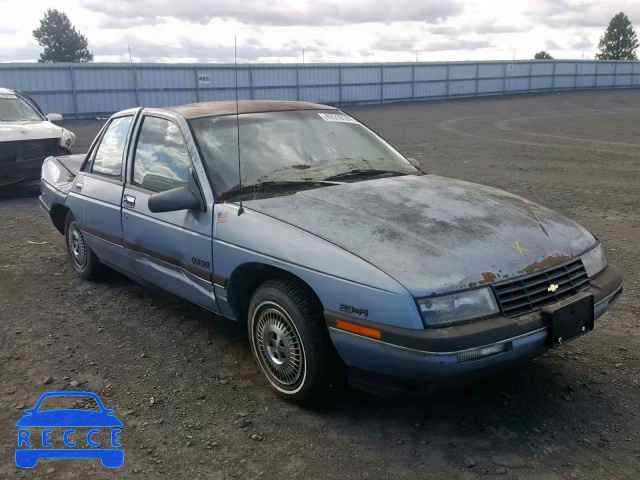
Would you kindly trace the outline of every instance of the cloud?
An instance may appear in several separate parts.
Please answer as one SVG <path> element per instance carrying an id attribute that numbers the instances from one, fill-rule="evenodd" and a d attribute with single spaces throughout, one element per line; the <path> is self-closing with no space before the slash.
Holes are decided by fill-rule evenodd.
<path id="1" fill-rule="evenodd" d="M 394 52 L 403 51 L 412 51 L 416 50 L 419 40 L 418 38 L 414 37 L 407 39 L 398 39 L 383 37 L 375 41 L 371 46 L 371 50 L 377 50 Z"/>
<path id="2" fill-rule="evenodd" d="M 393 3 L 376 0 L 316 0 L 312 2 L 304 3 L 297 0 L 283 0 L 276 2 L 272 0 L 194 0 L 183 2 L 172 0 L 143 0 L 120 2 L 97 0 L 90 0 L 83 5 L 89 10 L 101 13 L 109 17 L 105 22 L 111 25 L 119 19 L 148 19 L 150 24 L 162 17 L 171 17 L 188 22 L 206 24 L 213 18 L 220 18 L 237 21 L 248 25 L 283 26 L 316 26 L 358 24 L 376 22 L 387 23 L 397 21 L 414 21 L 435 24 L 462 12 L 462 5 L 456 0 L 443 2 L 439 0 L 397 0 Z"/>
<path id="3" fill-rule="evenodd" d="M 477 50 L 492 47 L 493 45 L 492 41 L 486 39 L 476 40 L 449 39 L 443 41 L 427 42 L 426 46 L 421 47 L 419 51 L 429 52 L 463 50 L 471 51 L 472 50 Z"/>
<path id="4" fill-rule="evenodd" d="M 640 21 L 640 3 L 636 0 L 620 0 L 615 2 L 615 7 L 611 2 L 605 1 L 600 2 L 593 0 L 540 0 L 530 7 L 531 18 L 541 25 L 557 29 L 561 29 L 581 27 L 601 27 L 604 32 L 611 18 L 620 11 L 624 11 L 632 21 Z"/>
<path id="5" fill-rule="evenodd" d="M 8 46 L 0 46 L 0 62 L 25 61 L 33 60 L 39 58 L 40 54 L 43 50 L 42 48 L 34 44 L 35 45 L 18 46 L 14 47 Z"/>
<path id="6" fill-rule="evenodd" d="M 18 32 L 18 30 L 12 27 L 6 26 L 0 26 L 0 35 L 12 35 Z"/>
<path id="7" fill-rule="evenodd" d="M 169 61 L 173 59 L 192 59 L 196 62 L 207 63 L 211 62 L 220 63 L 234 63 L 234 45 L 210 45 L 183 38 L 179 41 L 168 45 L 162 45 L 131 36 L 127 36 L 121 41 L 110 43 L 95 45 L 92 50 L 94 55 L 109 56 L 123 56 L 127 54 L 126 45 L 130 45 L 132 57 L 139 61 L 148 62 L 156 62 Z M 247 44 L 239 45 L 237 51 L 238 61 L 257 61 L 265 59 L 283 57 L 296 57 L 301 50 L 297 45 L 287 45 L 282 48 L 273 48 L 257 43 L 254 38 L 251 45 Z"/>

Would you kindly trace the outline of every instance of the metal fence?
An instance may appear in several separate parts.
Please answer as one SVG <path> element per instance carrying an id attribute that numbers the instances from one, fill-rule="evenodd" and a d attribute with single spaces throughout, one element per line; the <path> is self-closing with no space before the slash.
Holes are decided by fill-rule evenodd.
<path id="1" fill-rule="evenodd" d="M 242 64 L 237 66 L 238 99 L 296 100 L 337 105 L 382 103 L 582 89 L 640 88 L 640 62 L 626 61 L 597 61 L 534 60 L 530 61 L 480 62 L 356 64 Z M 104 116 L 120 110 L 136 106 L 166 106 L 205 101 L 232 100 L 236 98 L 236 69 L 231 64 L 127 64 L 123 63 L 45 64 L 0 63 L 0 86 L 22 91 L 33 97 L 45 112 L 61 113 L 70 118 Z"/>

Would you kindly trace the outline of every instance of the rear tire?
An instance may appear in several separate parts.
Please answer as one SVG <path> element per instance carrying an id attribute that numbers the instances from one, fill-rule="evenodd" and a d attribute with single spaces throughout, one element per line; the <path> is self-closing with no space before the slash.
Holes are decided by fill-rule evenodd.
<path id="1" fill-rule="evenodd" d="M 260 368 L 270 385 L 278 396 L 288 401 L 299 404 L 308 404 L 319 399 L 327 383 L 332 362 L 333 351 L 322 313 L 322 308 L 309 289 L 299 282 L 282 279 L 269 279 L 257 288 L 250 301 L 248 312 L 248 332 L 253 355 Z"/>
<path id="2" fill-rule="evenodd" d="M 101 267 L 100 261 L 93 251 L 88 245 L 71 212 L 68 212 L 65 221 L 65 241 L 69 257 L 72 265 L 79 277 L 85 280 L 89 280 L 94 278 L 100 273 Z"/>

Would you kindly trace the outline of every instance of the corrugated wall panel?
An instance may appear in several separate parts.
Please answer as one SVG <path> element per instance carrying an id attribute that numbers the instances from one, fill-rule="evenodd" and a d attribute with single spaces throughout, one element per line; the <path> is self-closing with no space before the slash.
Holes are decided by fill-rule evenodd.
<path id="1" fill-rule="evenodd" d="M 552 75 L 553 73 L 553 62 L 541 61 L 535 61 L 531 65 L 531 75 L 535 76 Z"/>
<path id="2" fill-rule="evenodd" d="M 578 62 L 578 67 L 577 74 L 580 75 L 591 75 L 595 74 L 597 70 L 597 66 L 596 63 L 590 62 L 588 63 Z"/>
<path id="3" fill-rule="evenodd" d="M 617 65 L 616 72 L 618 75 L 623 74 L 632 74 L 633 70 L 634 64 L 630 63 L 618 63 Z"/>
<path id="4" fill-rule="evenodd" d="M 449 79 L 453 80 L 464 79 L 475 78 L 476 72 L 476 64 L 468 64 L 456 65 L 458 64 L 449 66 Z M 446 73 L 446 66 L 445 71 Z"/>
<path id="5" fill-rule="evenodd" d="M 329 104 L 339 103 L 340 99 L 340 87 L 301 87 L 300 92 L 300 100 L 302 101 L 314 103 Z"/>
<path id="6" fill-rule="evenodd" d="M 231 69 L 220 69 L 218 70 L 210 68 L 200 68 L 197 70 L 198 76 L 209 77 L 209 83 L 205 83 L 199 82 L 201 88 L 217 87 L 220 88 L 235 88 L 236 76 L 235 70 Z M 251 80 L 250 78 L 251 72 L 248 68 L 238 68 L 237 75 L 239 88 L 251 86 Z M 192 87 L 195 86 L 195 80 L 193 80 Z M 193 75 L 195 79 L 195 68 Z"/>
<path id="7" fill-rule="evenodd" d="M 447 93 L 447 82 L 443 81 L 441 82 L 417 83 L 416 82 L 414 90 L 414 96 L 417 98 L 434 97 L 436 98 L 445 96 Z"/>
<path id="8" fill-rule="evenodd" d="M 412 86 L 409 82 L 409 84 L 401 84 L 383 85 L 383 99 L 411 99 L 412 93 Z"/>
<path id="9" fill-rule="evenodd" d="M 254 92 L 254 99 L 269 100 L 293 100 L 297 98 L 297 88 L 281 88 L 263 89 L 257 88 Z"/>
<path id="10" fill-rule="evenodd" d="M 383 82 L 411 82 L 412 76 L 412 67 L 408 66 L 398 67 L 400 66 L 395 66 L 391 67 L 383 67 Z"/>
<path id="11" fill-rule="evenodd" d="M 529 86 L 529 77 L 524 77 L 520 78 L 507 78 L 505 81 L 505 87 L 507 92 L 511 92 L 524 91 L 528 90 Z"/>
<path id="12" fill-rule="evenodd" d="M 618 74 L 615 79 L 615 86 L 630 86 L 632 85 L 633 77 L 632 75 L 622 75 Z"/>
<path id="13" fill-rule="evenodd" d="M 435 65 L 422 66 L 418 65 L 416 66 L 415 75 L 415 81 L 442 80 L 446 80 L 447 76 L 447 65 L 441 65 L 437 64 Z"/>
<path id="14" fill-rule="evenodd" d="M 594 88 L 596 85 L 596 76 L 594 75 L 583 75 L 577 77 L 577 87 L 580 88 Z"/>
<path id="15" fill-rule="evenodd" d="M 129 108 L 135 105 L 135 97 L 133 92 L 93 92 L 89 93 L 78 93 L 77 96 L 79 112 L 86 114 L 115 112 Z"/>
<path id="16" fill-rule="evenodd" d="M 257 68 L 253 70 L 253 84 L 255 87 L 274 86 L 293 86 L 297 84 L 296 68 L 284 67 L 282 68 Z"/>
<path id="17" fill-rule="evenodd" d="M 195 73 L 193 69 L 181 68 L 136 68 L 138 87 L 142 89 L 173 88 L 195 88 Z"/>
<path id="18" fill-rule="evenodd" d="M 482 94 L 502 92 L 505 88 L 505 82 L 501 79 L 480 79 L 478 82 L 478 93 Z"/>
<path id="19" fill-rule="evenodd" d="M 380 87 L 376 85 L 370 86 L 343 86 L 342 93 L 342 100 L 345 102 L 369 102 L 380 98 Z"/>
<path id="20" fill-rule="evenodd" d="M 49 91 L 66 91 L 72 89 L 70 71 L 68 68 L 53 68 L 49 70 L 44 68 L 39 68 L 35 69 L 27 69 L 9 70 L 4 74 L 0 68 L 0 86 L 20 91 L 30 92 Z"/>
<path id="21" fill-rule="evenodd" d="M 531 65 L 528 63 L 515 63 L 511 64 L 507 64 L 505 68 L 505 76 L 510 77 L 517 77 L 528 76 L 530 75 Z"/>
<path id="22" fill-rule="evenodd" d="M 610 87 L 614 86 L 614 76 L 612 75 L 598 75 L 597 78 L 597 87 Z"/>
<path id="23" fill-rule="evenodd" d="M 132 69 L 123 69 L 121 68 L 112 70 L 103 68 L 98 69 L 78 68 L 74 70 L 75 84 L 77 90 L 107 90 L 130 89 L 134 89 L 134 73 Z"/>
<path id="24" fill-rule="evenodd" d="M 304 68 L 304 67 L 299 70 L 299 77 L 300 85 L 336 85 L 340 83 L 340 72 L 339 68 Z"/>
<path id="25" fill-rule="evenodd" d="M 575 88 L 575 77 L 573 76 L 559 76 L 555 78 L 554 87 L 554 88 L 559 89 L 564 89 Z"/>
<path id="26" fill-rule="evenodd" d="M 547 90 L 552 88 L 553 84 L 553 76 L 538 76 L 536 77 L 532 77 L 531 82 L 531 90 Z"/>
<path id="27" fill-rule="evenodd" d="M 45 114 L 52 113 L 59 113 L 67 117 L 75 115 L 75 108 L 73 95 L 70 93 L 65 94 L 55 94 L 57 95 L 47 94 L 33 95 L 32 97 L 38 104 Z"/>
<path id="28" fill-rule="evenodd" d="M 463 95 L 467 96 L 476 94 L 476 79 L 472 80 L 462 80 L 454 81 L 450 82 L 449 89 L 449 95 L 454 96 L 459 96 Z"/>
<path id="29" fill-rule="evenodd" d="M 502 77 L 506 74 L 506 70 L 507 66 L 503 64 L 492 64 L 484 65 L 484 64 L 479 66 L 478 73 L 478 77 L 482 79 L 483 78 Z"/>
<path id="30" fill-rule="evenodd" d="M 160 92 L 156 91 L 150 92 L 139 92 L 138 97 L 141 104 L 150 107 L 163 107 L 174 106 L 192 103 L 197 103 L 196 90 L 192 91 L 168 91 Z"/>
<path id="31" fill-rule="evenodd" d="M 349 84 L 376 83 L 380 82 L 381 76 L 381 67 L 354 67 L 344 66 L 342 72 L 342 84 Z"/>
<path id="32" fill-rule="evenodd" d="M 597 74 L 600 75 L 613 74 L 615 71 L 615 63 L 613 62 L 607 62 L 601 61 L 596 64 L 597 68 Z"/>
<path id="33" fill-rule="evenodd" d="M 402 100 L 484 95 L 536 91 L 640 86 L 640 62 L 614 61 L 561 61 L 476 62 L 371 64 L 340 65 L 336 64 L 287 65 L 265 64 L 239 65 L 237 73 L 240 99 L 264 99 L 299 100 L 323 103 L 371 103 Z M 35 95 L 44 110 L 74 116 L 77 102 L 79 116 L 113 112 L 138 105 L 163 106 L 200 101 L 235 100 L 236 68 L 227 64 L 111 64 L 87 63 L 83 64 L 0 64 L 0 85 Z"/>

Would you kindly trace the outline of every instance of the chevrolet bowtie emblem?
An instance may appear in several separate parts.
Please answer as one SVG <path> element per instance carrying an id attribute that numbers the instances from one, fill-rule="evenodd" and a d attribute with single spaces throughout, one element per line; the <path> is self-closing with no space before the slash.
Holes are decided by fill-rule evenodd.
<path id="1" fill-rule="evenodd" d="M 551 284 L 548 288 L 547 290 L 550 292 L 554 292 L 559 288 L 558 285 L 554 284 Z"/>
<path id="2" fill-rule="evenodd" d="M 524 251 L 525 252 L 535 253 L 531 250 L 523 248 L 520 246 L 518 241 L 516 241 L 516 245 L 514 246 L 509 245 L 508 247 L 513 249 L 518 250 L 521 256 L 522 256 Z"/>

